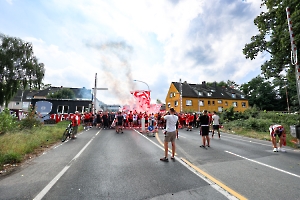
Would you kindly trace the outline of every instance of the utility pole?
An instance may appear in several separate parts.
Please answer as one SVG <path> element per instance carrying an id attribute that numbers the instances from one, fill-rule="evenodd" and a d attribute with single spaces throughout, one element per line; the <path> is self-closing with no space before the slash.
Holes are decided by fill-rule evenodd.
<path id="1" fill-rule="evenodd" d="M 299 104 L 300 106 L 300 72 L 299 65 L 297 57 L 297 48 L 295 44 L 294 38 L 294 34 L 292 28 L 292 22 L 290 18 L 290 10 L 288 6 L 286 9 L 286 11 L 287 17 L 289 30 L 291 43 L 291 59 L 292 65 L 295 65 L 296 84 L 297 88 L 297 93 Z"/>
<path id="2" fill-rule="evenodd" d="M 180 113 L 182 113 L 182 107 L 183 109 L 182 102 L 182 83 L 180 78 Z"/>
<path id="3" fill-rule="evenodd" d="M 108 88 L 97 88 L 97 72 L 95 75 L 95 83 L 94 88 L 91 89 L 95 90 L 93 92 L 93 107 L 92 105 L 93 111 L 92 111 L 95 115 L 96 113 L 96 104 L 97 100 L 96 96 L 97 94 L 97 90 L 108 90 Z"/>

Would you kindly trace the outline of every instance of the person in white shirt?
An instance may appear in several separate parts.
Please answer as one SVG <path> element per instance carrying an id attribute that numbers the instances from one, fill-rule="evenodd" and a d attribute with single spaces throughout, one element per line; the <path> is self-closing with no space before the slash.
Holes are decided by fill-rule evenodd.
<path id="1" fill-rule="evenodd" d="M 212 138 L 214 135 L 214 131 L 217 131 L 218 133 L 219 139 L 220 137 L 220 129 L 219 131 L 220 125 L 220 118 L 217 114 L 215 110 L 213 113 L 212 119 L 213 127 L 212 134 Z"/>
<path id="2" fill-rule="evenodd" d="M 168 142 L 171 142 L 172 146 L 172 154 L 171 158 L 174 162 L 175 158 L 175 148 L 176 130 L 176 124 L 178 120 L 178 116 L 174 115 L 175 113 L 175 112 L 174 108 L 170 108 L 170 113 L 168 116 L 167 114 L 162 117 L 166 120 L 166 127 L 165 138 L 164 142 L 165 156 L 159 160 L 163 161 L 168 162 Z"/>

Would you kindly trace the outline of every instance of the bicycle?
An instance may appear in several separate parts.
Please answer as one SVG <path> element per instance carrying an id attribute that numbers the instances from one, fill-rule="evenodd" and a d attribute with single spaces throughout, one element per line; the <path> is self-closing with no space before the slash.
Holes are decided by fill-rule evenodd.
<path id="1" fill-rule="evenodd" d="M 72 122 L 71 120 L 63 134 L 62 138 L 62 142 L 63 142 L 69 137 L 70 138 L 74 137 L 75 134 L 73 129 Z"/>

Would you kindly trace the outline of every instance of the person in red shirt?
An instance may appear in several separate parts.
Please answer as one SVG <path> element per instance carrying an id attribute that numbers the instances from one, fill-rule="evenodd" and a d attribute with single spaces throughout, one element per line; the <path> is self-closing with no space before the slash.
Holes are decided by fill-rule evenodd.
<path id="1" fill-rule="evenodd" d="M 145 126 L 148 127 L 148 124 L 149 120 L 148 122 L 149 118 L 149 117 L 147 113 L 145 111 L 144 115 L 145 121 Z"/>
<path id="2" fill-rule="evenodd" d="M 90 114 L 87 112 L 85 112 L 84 115 L 84 125 L 85 125 L 84 129 L 88 128 L 90 119 Z"/>
<path id="3" fill-rule="evenodd" d="M 128 116 L 128 120 L 130 129 L 132 126 L 133 128 L 133 115 L 131 110 Z"/>
<path id="4" fill-rule="evenodd" d="M 180 124 L 182 128 L 184 127 L 184 123 L 185 119 L 184 118 L 184 114 L 182 113 L 180 113 Z"/>
<path id="5" fill-rule="evenodd" d="M 138 115 L 138 125 L 141 129 L 141 121 L 143 117 L 143 115 L 141 111 Z"/>
<path id="6" fill-rule="evenodd" d="M 78 129 L 78 117 L 77 113 L 73 114 L 70 114 L 70 119 L 72 123 L 73 130 L 71 138 L 74 139 L 76 138 L 76 136 Z"/>
<path id="7" fill-rule="evenodd" d="M 188 125 L 187 131 L 190 130 L 188 131 L 192 131 L 192 127 L 194 119 L 194 115 L 193 114 L 189 114 L 187 117 Z"/>

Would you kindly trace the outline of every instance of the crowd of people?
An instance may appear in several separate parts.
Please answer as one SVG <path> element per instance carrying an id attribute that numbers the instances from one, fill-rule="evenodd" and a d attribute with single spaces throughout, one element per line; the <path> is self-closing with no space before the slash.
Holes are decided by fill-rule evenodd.
<path id="1" fill-rule="evenodd" d="M 98 111 L 97 113 L 87 112 L 81 114 L 77 112 L 69 116 L 69 120 L 71 120 L 74 127 L 76 127 L 82 123 L 85 129 L 94 127 L 99 128 L 106 129 L 110 129 L 114 128 L 117 133 L 123 133 L 123 129 L 130 128 L 142 128 L 142 119 L 144 120 L 144 124 L 145 128 L 152 127 L 152 130 L 157 129 L 161 129 L 168 130 L 167 124 L 168 124 L 166 115 L 171 115 L 171 111 L 164 112 L 150 113 L 146 112 L 128 111 L 111 112 L 105 111 Z M 209 132 L 212 132 L 211 137 L 213 138 L 215 133 L 217 133 L 219 139 L 221 138 L 220 131 L 220 118 L 215 110 L 213 113 L 205 110 L 201 113 L 177 113 L 173 110 L 173 115 L 177 116 L 175 126 L 175 138 L 179 139 L 178 129 L 182 129 L 188 131 L 192 131 L 193 128 L 200 130 L 200 134 L 202 137 L 202 145 L 199 147 L 210 147 L 210 141 Z M 269 129 L 274 152 L 282 151 L 282 152 L 286 151 L 282 148 L 285 138 L 285 131 L 283 126 L 279 125 L 271 125 Z M 279 144 L 278 142 L 279 147 L 277 147 L 277 141 L 276 137 L 278 137 Z M 168 133 L 165 130 L 164 133 Z"/>
<path id="2" fill-rule="evenodd" d="M 84 112 L 80 117 L 83 124 L 85 128 L 90 128 L 95 127 L 99 128 L 108 129 L 116 127 L 116 123 L 121 124 L 121 115 L 122 117 L 122 128 L 141 128 L 142 124 L 142 117 L 145 121 L 145 127 L 151 126 L 156 127 L 160 129 L 166 129 L 166 120 L 162 117 L 166 112 L 160 112 L 154 113 L 131 111 L 113 112 L 103 111 L 99 111 L 96 113 L 88 112 Z M 199 121 L 201 115 L 197 113 L 175 113 L 178 117 L 178 123 L 177 125 L 179 129 L 186 129 L 186 131 L 192 131 L 193 128 L 197 128 L 201 127 L 200 124 L 200 119 Z M 209 112 L 210 122 L 212 122 L 212 116 Z"/>

